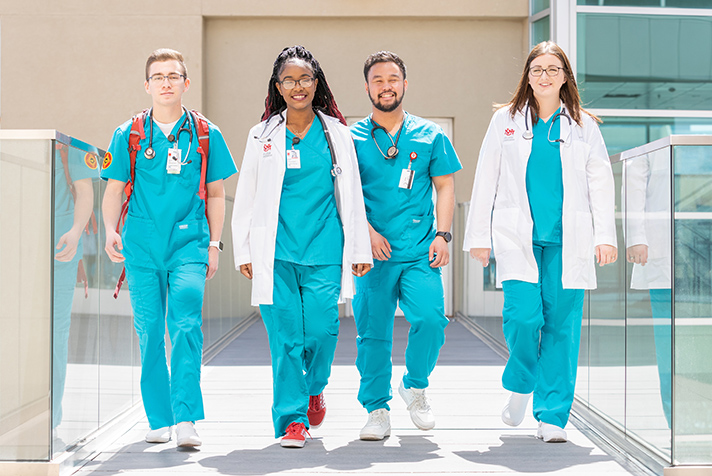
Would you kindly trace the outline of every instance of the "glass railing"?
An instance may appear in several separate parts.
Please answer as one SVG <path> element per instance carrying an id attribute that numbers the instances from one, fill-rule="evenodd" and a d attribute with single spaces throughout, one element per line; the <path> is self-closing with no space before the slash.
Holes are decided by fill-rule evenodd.
<path id="1" fill-rule="evenodd" d="M 4 131 L 0 132 L 0 318 L 3 331 L 0 335 L 0 461 L 49 461 L 82 447 L 88 437 L 136 406 L 139 401 L 140 360 L 130 304 L 130 289 L 125 284 L 116 300 L 112 295 L 123 266 L 111 262 L 105 254 L 101 204 L 105 183 L 98 178 L 104 151 L 54 131 Z M 232 243 L 229 224 L 222 233 L 225 246 L 217 276 L 207 283 L 203 316 L 204 348 L 208 353 L 233 329 L 254 314 L 249 302 L 249 282 L 236 272 L 232 264 Z M 226 203 L 226 217 L 232 213 L 232 200 Z"/>
<path id="2" fill-rule="evenodd" d="M 597 430 L 617 441 L 628 441 L 653 461 L 665 465 L 712 464 L 712 301 L 712 136 L 670 136 L 611 158 L 616 184 L 616 217 L 619 245 L 619 258 L 616 264 L 597 269 L 598 289 L 586 293 L 576 391 L 576 408 L 596 418 Z M 501 328 L 502 292 L 494 287 L 496 267 L 484 269 L 468 257 L 462 270 L 464 290 L 459 306 L 460 313 L 488 334 L 497 345 L 506 350 Z M 464 222 L 469 204 L 462 204 L 458 210 L 458 221 Z"/>

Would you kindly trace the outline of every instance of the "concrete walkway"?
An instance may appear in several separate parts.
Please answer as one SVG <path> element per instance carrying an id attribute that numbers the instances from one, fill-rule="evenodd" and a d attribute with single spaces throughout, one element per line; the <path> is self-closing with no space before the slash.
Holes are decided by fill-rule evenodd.
<path id="1" fill-rule="evenodd" d="M 392 388 L 396 389 L 391 405 L 392 437 L 380 442 L 359 441 L 358 434 L 368 416 L 356 399 L 359 377 L 355 365 L 355 327 L 352 319 L 343 319 L 339 344 L 330 382 L 325 392 L 328 411 L 325 422 L 303 449 L 283 449 L 274 438 L 270 415 L 271 397 L 271 372 L 266 333 L 261 321 L 256 322 L 205 366 L 203 376 L 206 419 L 196 424 L 205 444 L 198 450 L 177 450 L 174 442 L 152 446 L 142 441 L 148 427 L 145 418 L 75 474 L 83 476 L 106 476 L 115 474 L 164 476 L 180 474 L 258 475 L 277 474 L 302 475 L 322 473 L 418 474 L 497 475 L 525 474 L 588 475 L 627 475 L 632 473 L 598 447 L 570 423 L 566 428 L 570 441 L 563 444 L 546 444 L 535 438 L 536 423 L 530 413 L 519 428 L 508 427 L 501 422 L 499 414 L 507 393 L 499 385 L 504 361 L 457 321 L 447 327 L 447 339 L 428 391 L 437 421 L 436 429 L 426 432 L 415 429 L 396 390 L 404 369 L 403 353 L 408 324 L 403 318 L 396 321 Z"/>

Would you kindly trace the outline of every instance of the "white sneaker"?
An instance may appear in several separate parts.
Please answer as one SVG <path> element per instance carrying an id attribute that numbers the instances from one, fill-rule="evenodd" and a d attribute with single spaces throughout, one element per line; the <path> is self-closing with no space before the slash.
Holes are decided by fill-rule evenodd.
<path id="1" fill-rule="evenodd" d="M 367 424 L 362 429 L 360 432 L 360 440 L 381 440 L 390 435 L 391 433 L 391 428 L 389 412 L 386 408 L 382 408 L 370 412 Z"/>
<path id="2" fill-rule="evenodd" d="M 502 411 L 501 416 L 503 422 L 508 425 L 515 427 L 521 424 L 524 418 L 528 402 L 532 394 L 521 394 L 512 391 Z"/>
<path id="3" fill-rule="evenodd" d="M 169 427 L 164 427 L 154 430 L 150 430 L 146 435 L 144 440 L 148 443 L 165 443 L 170 441 L 172 433 L 173 427 L 171 426 Z"/>
<path id="4" fill-rule="evenodd" d="M 435 418 L 425 393 L 425 389 L 405 388 L 402 380 L 399 387 L 399 393 L 407 405 L 413 423 L 420 429 L 426 431 L 434 428 L 435 424 Z"/>
<path id="5" fill-rule="evenodd" d="M 202 440 L 198 435 L 196 431 L 192 422 L 182 422 L 177 424 L 176 431 L 177 447 L 196 447 L 202 445 Z"/>
<path id="6" fill-rule="evenodd" d="M 548 442 L 555 443 L 567 442 L 567 435 L 564 429 L 554 425 L 543 422 L 539 422 L 539 426 L 537 432 L 537 438 L 541 439 L 545 442 L 550 443 Z"/>

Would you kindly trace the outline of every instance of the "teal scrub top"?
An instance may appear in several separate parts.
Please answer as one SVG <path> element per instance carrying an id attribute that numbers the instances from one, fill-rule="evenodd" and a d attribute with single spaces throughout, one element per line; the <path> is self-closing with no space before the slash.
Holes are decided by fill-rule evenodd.
<path id="1" fill-rule="evenodd" d="M 400 153 L 393 159 L 386 159 L 377 147 L 371 134 L 374 124 L 370 116 L 351 126 L 351 131 L 357 153 L 368 222 L 374 229 L 388 240 L 392 249 L 390 261 L 404 262 L 417 260 L 427 256 L 431 242 L 435 237 L 432 177 L 451 174 L 463 168 L 449 139 L 438 125 L 425 119 L 406 113 L 397 146 Z M 412 189 L 399 188 L 402 171 L 408 168 L 409 162 L 414 173 Z M 384 130 L 375 130 L 375 138 L 384 154 L 392 144 Z"/>
<path id="2" fill-rule="evenodd" d="M 341 265 L 343 252 L 344 240 L 342 224 L 338 213 L 334 191 L 334 178 L 331 174 L 332 162 L 321 121 L 316 117 L 305 137 L 292 147 L 295 135 L 286 128 L 286 148 L 300 151 L 300 168 L 286 168 L 281 192 L 278 226 L 276 238 L 275 259 L 286 261 L 302 265 Z"/>
<path id="3" fill-rule="evenodd" d="M 71 146 L 65 146 L 61 150 L 59 145 L 55 150 L 54 163 L 54 181 L 55 185 L 54 200 L 54 214 L 55 223 L 54 232 L 55 244 L 61 236 L 72 228 L 74 221 L 75 200 L 68 184 L 67 173 L 72 184 L 78 180 L 99 178 L 98 163 L 99 159 L 97 153 L 90 153 Z M 81 256 L 82 241 L 80 238 L 77 254 Z M 66 161 L 61 158 L 65 157 Z"/>
<path id="4" fill-rule="evenodd" d="M 562 227 L 563 181 L 559 142 L 552 142 L 560 137 L 560 121 L 565 118 L 561 116 L 556 117 L 560 109 L 546 122 L 541 120 L 532 126 L 533 135 L 531 153 L 527 164 L 526 179 L 526 184 L 530 208 L 533 221 L 533 241 L 537 242 L 557 244 L 562 244 Z"/>
<path id="5" fill-rule="evenodd" d="M 202 157 L 197 151 L 199 144 L 196 125 L 189 119 L 193 135 L 192 144 L 188 131 L 178 134 L 186 119 L 185 112 L 172 129 L 172 135 L 177 137 L 183 163 L 180 174 L 168 174 L 166 168 L 168 149 L 173 146 L 158 126 L 154 123 L 152 147 L 155 151 L 154 159 L 148 159 L 143 155 L 149 144 L 151 120 L 147 118 L 144 125 L 145 139 L 140 141 L 141 150 L 137 154 L 135 164 L 135 183 L 125 224 L 122 232 L 123 252 L 127 262 L 136 266 L 170 270 L 187 263 L 208 263 L 209 230 L 205 213 L 205 202 L 198 196 Z M 130 120 L 117 128 L 103 161 L 101 175 L 104 180 L 113 179 L 126 183 L 130 178 L 130 158 L 128 150 L 128 140 L 132 124 Z M 232 156 L 218 127 L 209 122 L 209 155 L 206 176 L 206 183 L 228 178 L 237 171 Z"/>

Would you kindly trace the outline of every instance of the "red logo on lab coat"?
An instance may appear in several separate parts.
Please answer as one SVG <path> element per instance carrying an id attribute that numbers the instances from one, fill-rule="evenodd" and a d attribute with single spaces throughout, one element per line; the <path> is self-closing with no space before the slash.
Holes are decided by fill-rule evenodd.
<path id="1" fill-rule="evenodd" d="M 264 152 L 267 153 L 271 151 L 272 144 L 264 144 L 263 149 Z"/>
<path id="2" fill-rule="evenodd" d="M 506 130 L 505 128 L 505 136 L 509 136 L 508 137 L 513 135 L 515 131 L 514 130 L 514 129 L 507 128 Z"/>

